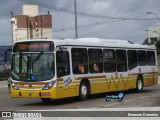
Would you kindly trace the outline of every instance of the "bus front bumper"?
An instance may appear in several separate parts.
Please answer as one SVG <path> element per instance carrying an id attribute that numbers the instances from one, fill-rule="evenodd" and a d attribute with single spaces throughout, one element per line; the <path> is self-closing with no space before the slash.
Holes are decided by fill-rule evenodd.
<path id="1" fill-rule="evenodd" d="M 16 90 L 12 88 L 11 89 L 11 97 L 14 98 L 55 98 L 56 100 L 56 88 L 53 88 L 49 90 Z"/>

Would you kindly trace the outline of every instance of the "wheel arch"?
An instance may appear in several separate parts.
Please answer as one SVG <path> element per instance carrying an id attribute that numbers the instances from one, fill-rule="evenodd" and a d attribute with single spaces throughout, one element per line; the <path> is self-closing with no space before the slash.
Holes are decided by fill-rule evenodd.
<path id="1" fill-rule="evenodd" d="M 143 75 L 142 74 L 138 74 L 137 79 L 138 81 L 138 78 L 141 78 L 143 83 L 144 83 Z"/>

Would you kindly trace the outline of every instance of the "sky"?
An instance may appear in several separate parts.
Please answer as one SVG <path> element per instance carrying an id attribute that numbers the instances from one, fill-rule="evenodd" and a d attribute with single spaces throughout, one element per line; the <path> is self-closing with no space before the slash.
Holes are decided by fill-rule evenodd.
<path id="1" fill-rule="evenodd" d="M 142 44 L 147 37 L 148 36 L 147 31 L 148 27 L 152 25 L 159 25 L 160 23 L 160 8 L 160 0 L 77 0 L 77 5 L 78 19 L 77 24 L 78 22 L 78 37 L 80 38 L 89 37 L 94 38 L 92 37 L 107 39 L 118 39 L 127 40 L 131 41 L 135 43 Z M 74 11 L 74 0 L 1 0 L 0 7 L 0 45 L 5 45 L 12 43 L 11 22 L 10 24 L 11 15 L 10 17 L 11 10 L 14 14 L 18 15 L 22 14 L 22 6 L 29 3 L 21 1 L 33 1 L 42 3 L 49 6 L 53 8 L 53 6 L 58 8 L 62 8 L 66 10 Z M 39 6 L 39 14 L 45 14 L 49 11 L 52 16 L 53 38 L 75 38 L 75 31 L 74 29 L 75 21 L 74 14 L 60 11 L 56 10 L 57 9 L 46 8 L 42 6 Z M 87 13 L 87 15 L 79 15 L 79 13 Z M 73 27 L 71 30 L 66 30 L 66 28 L 70 28 Z M 155 14 L 147 14 L 147 12 L 151 12 Z"/>

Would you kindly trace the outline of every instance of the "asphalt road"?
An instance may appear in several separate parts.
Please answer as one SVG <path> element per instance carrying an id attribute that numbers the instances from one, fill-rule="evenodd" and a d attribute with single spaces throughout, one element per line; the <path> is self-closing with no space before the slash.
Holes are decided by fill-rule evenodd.
<path id="1" fill-rule="evenodd" d="M 79 101 L 79 99 L 77 97 L 64 99 L 57 100 L 53 100 L 52 103 L 46 104 L 42 103 L 40 99 L 21 98 L 11 98 L 9 93 L 8 92 L 7 87 L 0 87 L 0 111 L 5 111 L 24 110 L 45 110 L 64 109 L 77 109 L 96 108 L 124 108 L 143 107 L 160 107 L 160 84 L 153 86 L 144 88 L 144 91 L 141 93 L 135 93 L 131 91 L 129 91 L 125 92 L 125 96 L 123 102 L 110 101 L 110 102 L 105 101 L 105 96 L 108 94 L 106 93 L 95 95 L 90 96 L 88 100 L 84 101 Z"/>

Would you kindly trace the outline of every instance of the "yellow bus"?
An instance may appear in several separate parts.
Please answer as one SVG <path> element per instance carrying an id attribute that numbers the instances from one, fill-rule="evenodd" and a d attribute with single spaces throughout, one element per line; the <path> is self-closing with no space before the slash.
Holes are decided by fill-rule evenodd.
<path id="1" fill-rule="evenodd" d="M 157 58 L 156 49 L 154 46 L 150 46 L 137 44 L 133 44 L 127 41 L 110 39 L 86 38 L 82 38 L 80 39 L 70 39 L 60 40 L 56 39 L 32 40 L 25 40 L 16 42 L 13 47 L 11 69 L 11 79 L 9 83 L 9 87 L 11 92 L 11 97 L 16 98 L 41 98 L 43 102 L 47 102 L 53 99 L 57 99 L 76 96 L 79 96 L 81 100 L 86 100 L 90 94 L 94 94 L 106 92 L 134 89 L 138 92 L 142 91 L 144 87 L 155 85 L 158 83 L 158 77 Z"/>

